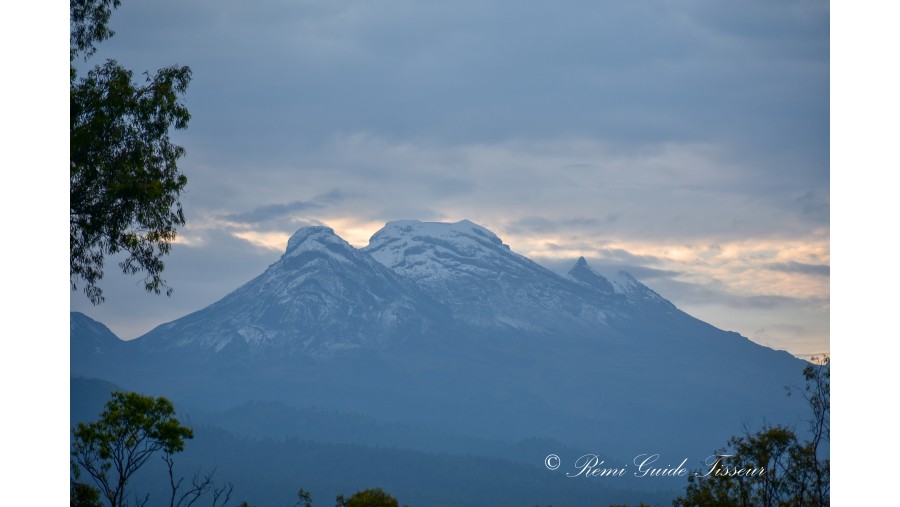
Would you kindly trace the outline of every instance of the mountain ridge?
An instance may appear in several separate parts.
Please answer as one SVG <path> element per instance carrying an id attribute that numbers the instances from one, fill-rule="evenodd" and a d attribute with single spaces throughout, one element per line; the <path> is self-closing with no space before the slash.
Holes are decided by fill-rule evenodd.
<path id="1" fill-rule="evenodd" d="M 290 239 L 283 255 L 264 272 L 210 306 L 159 327 L 116 348 L 115 355 L 95 354 L 93 338 L 75 336 L 99 327 L 73 327 L 71 374 L 98 378 L 173 397 L 213 411 L 257 400 L 362 413 L 377 420 L 399 422 L 490 439 L 553 438 L 568 445 L 597 446 L 625 457 L 639 449 L 682 453 L 713 450 L 750 419 L 796 424 L 804 407 L 798 397 L 784 397 L 784 386 L 799 384 L 805 362 L 689 316 L 626 272 L 603 276 L 580 258 L 567 275 L 559 275 L 512 251 L 495 234 L 467 220 L 452 224 L 402 221 L 388 223 L 365 248 L 355 248 L 324 226 L 301 228 Z"/>
<path id="2" fill-rule="evenodd" d="M 167 342 L 166 347 L 201 346 L 218 353 L 230 345 L 253 349 L 268 342 L 288 354 L 328 355 L 363 347 L 384 347 L 399 335 L 410 336 L 436 326 L 454 327 L 453 320 L 489 333 L 584 334 L 596 325 L 606 326 L 611 313 L 650 301 L 664 304 L 666 312 L 676 307 L 624 271 L 613 282 L 591 269 L 582 257 L 565 278 L 514 252 L 492 232 L 470 221 L 443 223 L 406 220 L 388 222 L 364 248 L 355 248 L 325 226 L 306 226 L 293 233 L 282 256 L 259 276 L 204 309 L 170 323 L 163 324 L 137 339 L 139 343 Z M 343 321 L 366 322 L 365 334 L 350 332 L 354 325 Z M 609 339 L 622 339 L 613 332 L 607 333 Z"/>

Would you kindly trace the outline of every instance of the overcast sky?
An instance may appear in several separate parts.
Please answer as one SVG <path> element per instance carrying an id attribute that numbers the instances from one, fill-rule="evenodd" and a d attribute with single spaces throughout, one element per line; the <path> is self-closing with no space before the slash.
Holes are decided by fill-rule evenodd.
<path id="1" fill-rule="evenodd" d="M 190 65 L 194 76 L 185 100 L 193 117 L 188 130 L 174 137 L 188 151 L 180 166 L 190 180 L 183 201 L 188 222 L 167 261 L 166 278 L 175 291 L 171 298 L 144 294 L 138 277 L 117 276 L 111 263 L 102 283 L 108 302 L 93 308 L 80 293 L 72 293 L 71 307 L 99 320 L 126 340 L 212 303 L 261 272 L 281 255 L 288 236 L 301 225 L 322 222 L 359 247 L 386 221 L 400 219 L 451 221 L 467 218 L 495 231 L 513 250 L 563 272 L 582 254 L 594 265 L 620 265 L 682 309 L 721 328 L 736 331 L 760 343 L 804 356 L 829 351 L 829 15 L 827 2 L 806 0 L 569 2 L 466 1 L 446 2 L 357 1 L 125 1 L 110 20 L 117 36 L 102 44 L 92 63 L 111 57 L 138 73 L 174 64 Z"/>

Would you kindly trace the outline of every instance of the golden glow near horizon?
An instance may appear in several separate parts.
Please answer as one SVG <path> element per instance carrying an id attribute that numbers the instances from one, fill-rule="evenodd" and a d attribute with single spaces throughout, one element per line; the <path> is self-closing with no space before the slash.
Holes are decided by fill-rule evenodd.
<path id="1" fill-rule="evenodd" d="M 362 248 L 368 245 L 370 237 L 385 225 L 380 222 L 361 222 L 351 218 L 338 217 L 320 220 L 315 222 L 332 228 L 338 236 L 357 248 Z M 295 230 L 290 232 L 278 231 L 267 231 L 263 232 L 250 230 L 237 230 L 231 232 L 232 236 L 245 240 L 258 247 L 279 252 L 285 251 L 288 240 Z"/>
<path id="2" fill-rule="evenodd" d="M 591 236 L 587 234 L 526 234 L 504 231 L 504 224 L 482 221 L 483 225 L 496 233 L 515 252 L 538 261 L 574 259 L 580 256 L 611 264 L 637 264 L 647 268 L 668 271 L 670 281 L 711 289 L 710 293 L 739 298 L 791 298 L 793 307 L 772 304 L 742 308 L 714 299 L 680 301 L 677 295 L 660 293 L 689 313 L 718 327 L 736 331 L 764 345 L 786 349 L 801 357 L 828 352 L 829 275 L 820 273 L 830 262 L 830 237 L 827 229 L 812 231 L 804 237 L 785 238 L 769 237 L 736 240 L 694 239 L 687 243 Z M 195 222 L 195 228 L 176 242 L 190 246 L 202 244 L 203 229 L 224 228 L 233 236 L 272 252 L 283 252 L 293 231 L 261 231 L 249 229 L 246 225 L 213 220 L 204 225 Z M 372 235 L 384 226 L 383 222 L 344 216 L 333 216 L 297 221 L 329 226 L 342 238 L 359 249 L 367 246 Z M 441 218 L 442 222 L 456 222 L 454 218 Z M 656 289 L 654 281 L 650 280 L 646 285 Z M 801 323 L 791 322 L 796 317 Z"/>
<path id="3" fill-rule="evenodd" d="M 655 259 L 646 267 L 678 271 L 683 279 L 700 283 L 721 281 L 736 292 L 752 295 L 773 294 L 797 298 L 828 298 L 829 286 L 827 277 L 777 270 L 779 266 L 788 266 L 792 263 L 807 265 L 829 265 L 829 237 L 822 230 L 808 238 L 794 239 L 761 239 L 720 242 L 712 240 L 687 245 L 604 239 L 592 246 L 589 239 L 579 238 L 578 245 L 567 248 L 565 238 L 549 236 L 507 236 L 504 240 L 515 251 L 529 257 L 560 259 L 576 258 L 580 256 L 603 258 L 606 251 L 622 251 L 634 256 L 651 257 Z"/>
<path id="4" fill-rule="evenodd" d="M 671 294 L 661 293 L 686 312 L 723 329 L 736 331 L 756 342 L 773 348 L 786 350 L 805 359 L 830 353 L 829 320 L 830 276 L 817 273 L 830 264 L 830 239 L 827 229 L 821 229 L 799 238 L 755 238 L 751 240 L 718 241 L 711 239 L 684 244 L 608 238 L 568 237 L 549 235 L 519 235 L 498 233 L 513 251 L 537 260 L 546 259 L 570 260 L 582 256 L 616 264 L 630 264 L 615 255 L 624 253 L 645 259 L 638 263 L 645 267 L 678 273 L 669 279 L 711 289 L 705 298 L 688 298 L 685 302 Z M 731 297 L 745 301 L 746 307 L 736 307 Z M 657 284 L 650 280 L 646 284 L 655 290 Z M 715 294 L 723 295 L 722 300 L 716 300 Z"/>
<path id="5" fill-rule="evenodd" d="M 332 228 L 336 234 L 356 248 L 362 248 L 367 246 L 372 235 L 379 230 L 384 227 L 385 223 L 374 221 L 360 221 L 351 217 L 335 217 L 331 218 L 323 219 L 322 222 Z"/>
<path id="6" fill-rule="evenodd" d="M 236 231 L 232 233 L 235 237 L 245 240 L 258 247 L 276 251 L 284 251 L 288 240 L 292 234 L 281 232 L 262 232 L 246 230 L 244 231 Z"/>
<path id="7" fill-rule="evenodd" d="M 531 258 L 572 259 L 582 256 L 601 259 L 607 257 L 604 252 L 621 251 L 634 256 L 654 258 L 645 265 L 650 268 L 678 271 L 681 279 L 696 283 L 720 282 L 736 293 L 746 295 L 777 295 L 795 298 L 827 299 L 829 292 L 828 277 L 776 269 L 794 263 L 801 265 L 829 265 L 829 235 L 823 230 L 814 232 L 807 238 L 785 239 L 758 239 L 720 242 L 713 239 L 686 244 L 679 244 L 605 238 L 569 238 L 551 235 L 517 235 L 498 231 L 498 236 L 517 253 Z M 362 248 L 367 245 L 371 236 L 385 225 L 381 222 L 345 217 L 324 218 L 315 222 L 331 227 L 336 234 L 355 247 Z M 258 247 L 282 253 L 293 231 L 269 231 L 237 230 L 231 234 Z M 191 245 L 191 239 L 184 242 Z"/>

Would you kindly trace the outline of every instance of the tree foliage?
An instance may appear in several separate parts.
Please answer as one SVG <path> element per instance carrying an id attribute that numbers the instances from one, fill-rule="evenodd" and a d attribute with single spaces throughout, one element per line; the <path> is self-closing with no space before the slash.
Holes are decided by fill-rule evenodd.
<path id="1" fill-rule="evenodd" d="M 350 496 L 343 505 L 346 507 L 399 507 L 398 500 L 380 488 L 373 488 L 359 491 Z"/>
<path id="2" fill-rule="evenodd" d="M 144 286 L 147 291 L 172 293 L 161 274 L 165 266 L 161 257 L 168 253 L 177 230 L 185 221 L 179 197 L 187 182 L 176 163 L 184 154 L 184 149 L 170 142 L 169 129 L 185 129 L 191 116 L 179 97 L 185 93 L 191 78 L 191 68 L 175 66 L 162 69 L 152 76 L 145 72 L 143 82 L 135 84 L 132 72 L 110 59 L 88 71 L 79 79 L 74 63 L 77 58 L 89 59 L 96 51 L 95 44 L 114 36 L 108 25 L 112 10 L 120 5 L 120 0 L 72 0 L 70 8 L 70 283 L 74 291 L 80 285 L 93 304 L 100 304 L 104 298 L 98 283 L 102 278 L 105 256 L 123 252 L 126 256 L 118 265 L 125 274 L 145 273 Z"/>
<path id="3" fill-rule="evenodd" d="M 822 507 L 830 504 L 830 459 L 820 456 L 823 442 L 829 440 L 830 392 L 830 361 L 825 357 L 821 364 L 810 364 L 803 371 L 806 384 L 802 391 L 811 411 L 809 426 L 811 438 L 802 442 L 792 430 L 783 426 L 767 426 L 753 434 L 745 430 L 745 435 L 732 437 L 727 447 L 716 452 L 715 457 L 707 465 L 710 469 L 689 474 L 685 492 L 673 502 L 676 507 L 708 506 L 715 507 L 787 507 Z M 765 470 L 761 475 L 747 475 L 728 473 L 736 470 Z"/>
<path id="4" fill-rule="evenodd" d="M 102 507 L 99 490 L 83 482 L 73 479 L 70 483 L 70 507 Z"/>
<path id="5" fill-rule="evenodd" d="M 830 492 L 830 458 L 819 459 L 820 450 L 824 442 L 830 441 L 830 357 L 824 357 L 820 364 L 816 364 L 817 358 L 813 358 L 813 363 L 806 366 L 803 373 L 806 382 L 802 392 L 811 410 L 811 416 L 808 421 L 810 433 L 813 437 L 797 450 L 796 461 L 804 466 L 799 466 L 796 472 L 803 474 L 802 484 L 809 487 L 802 492 L 804 497 L 811 496 L 814 501 L 814 505 L 828 505 Z"/>
<path id="6" fill-rule="evenodd" d="M 101 496 L 108 501 L 111 507 L 123 507 L 126 503 L 127 488 L 130 479 L 154 454 L 161 453 L 170 459 L 172 454 L 183 451 L 185 439 L 193 439 L 193 431 L 189 428 L 182 426 L 176 417 L 172 403 L 164 397 L 155 398 L 133 393 L 114 392 L 97 421 L 88 424 L 80 423 L 73 429 L 72 456 L 73 484 L 86 484 L 78 481 L 85 473 L 98 489 Z M 77 498 L 91 499 L 84 486 L 73 486 L 72 502 Z"/>
<path id="7" fill-rule="evenodd" d="M 295 506 L 300 507 L 312 507 L 311 493 L 301 488 L 297 491 L 298 500 Z"/>

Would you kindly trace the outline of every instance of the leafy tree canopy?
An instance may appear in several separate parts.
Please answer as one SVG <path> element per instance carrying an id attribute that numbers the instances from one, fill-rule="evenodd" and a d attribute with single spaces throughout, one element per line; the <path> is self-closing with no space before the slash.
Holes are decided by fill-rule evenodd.
<path id="1" fill-rule="evenodd" d="M 153 454 L 161 452 L 167 457 L 184 449 L 184 440 L 193 438 L 193 430 L 181 425 L 171 402 L 163 397 L 155 398 L 133 393 L 114 392 L 97 421 L 88 424 L 80 423 L 73 429 L 72 458 L 73 487 L 72 500 L 81 499 L 81 505 L 92 505 L 96 502 L 85 483 L 79 481 L 83 473 L 88 475 L 104 498 L 114 507 L 121 507 L 125 504 L 128 482 Z"/>
<path id="2" fill-rule="evenodd" d="M 830 504 L 830 459 L 822 455 L 822 444 L 829 439 L 830 397 L 830 361 L 826 357 L 821 364 L 810 364 L 802 371 L 807 385 L 800 390 L 808 403 L 811 413 L 809 420 L 810 441 L 801 441 L 792 429 L 781 426 L 767 426 L 755 433 L 732 437 L 727 448 L 717 451 L 709 470 L 690 473 L 684 494 L 674 501 L 675 507 L 716 506 L 778 507 L 782 506 L 811 507 L 822 507 Z M 750 471 L 762 470 L 761 474 L 740 474 L 739 470 Z"/>
<path id="3" fill-rule="evenodd" d="M 108 25 L 112 10 L 120 5 L 120 0 L 72 0 L 70 8 L 70 283 L 74 291 L 81 286 L 92 303 L 99 304 L 105 300 L 98 282 L 103 278 L 104 257 L 122 252 L 126 255 L 118 265 L 125 274 L 145 273 L 144 286 L 149 293 L 172 292 L 161 275 L 165 265 L 160 258 L 169 252 L 178 226 L 184 225 L 185 220 L 179 197 L 187 182 L 176 163 L 184 154 L 184 149 L 170 142 L 169 129 L 186 129 L 191 114 L 178 98 L 185 93 L 191 78 L 191 68 L 174 66 L 159 70 L 154 76 L 144 72 L 143 83 L 134 83 L 133 73 L 111 59 L 94 67 L 79 79 L 74 63 L 81 56 L 87 61 L 96 51 L 95 45 L 115 35 Z"/>
<path id="4" fill-rule="evenodd" d="M 360 491 L 354 494 L 346 500 L 346 507 L 398 507 L 398 501 L 392 496 L 379 488 L 373 488 Z"/>

